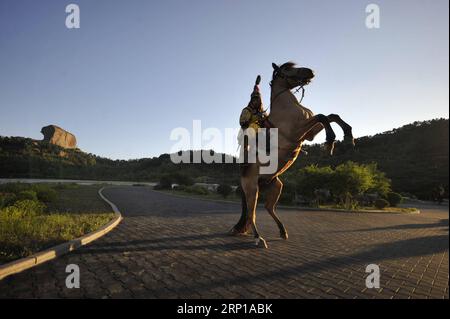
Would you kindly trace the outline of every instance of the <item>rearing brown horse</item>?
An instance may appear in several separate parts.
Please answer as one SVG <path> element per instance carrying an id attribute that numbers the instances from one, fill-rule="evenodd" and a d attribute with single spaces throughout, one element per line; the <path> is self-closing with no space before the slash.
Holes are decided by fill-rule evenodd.
<path id="1" fill-rule="evenodd" d="M 279 66 L 272 64 L 274 70 L 271 87 L 271 103 L 269 119 L 270 123 L 278 129 L 278 165 L 275 174 L 260 174 L 260 168 L 262 164 L 258 161 L 249 165 L 246 169 L 241 171 L 242 203 L 242 214 L 240 220 L 231 230 L 230 234 L 248 234 L 251 229 L 256 239 L 256 244 L 267 248 L 267 243 L 260 235 L 256 226 L 256 210 L 259 191 L 265 189 L 267 193 L 265 207 L 278 225 L 281 237 L 287 240 L 288 234 L 285 227 L 276 214 L 275 207 L 281 194 L 283 185 L 279 177 L 284 172 L 292 165 L 298 156 L 303 142 L 307 140 L 312 141 L 321 130 L 325 129 L 326 133 L 325 149 L 332 156 L 336 136 L 330 124 L 335 121 L 344 131 L 344 141 L 354 146 L 354 141 L 351 126 L 346 123 L 336 114 L 326 116 L 322 114 L 313 115 L 313 112 L 300 104 L 291 90 L 297 87 L 307 85 L 314 77 L 314 72 L 308 68 L 298 68 L 292 61 Z"/>

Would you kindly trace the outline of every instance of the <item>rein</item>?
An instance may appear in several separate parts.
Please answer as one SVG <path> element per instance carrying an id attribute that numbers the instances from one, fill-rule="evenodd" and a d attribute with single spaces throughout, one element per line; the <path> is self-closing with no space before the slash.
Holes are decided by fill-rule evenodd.
<path id="1" fill-rule="evenodd" d="M 295 96 L 296 92 L 297 94 L 299 90 L 302 90 L 302 94 L 300 100 L 299 99 L 299 104 L 301 104 L 304 98 L 305 94 L 305 90 L 304 85 L 300 86 L 294 93 Z"/>
<path id="2" fill-rule="evenodd" d="M 305 94 L 305 90 L 304 85 L 302 85 L 293 93 L 294 95 L 296 94 L 301 90 L 302 90 L 302 94 L 300 99 L 299 99 L 298 103 L 301 104 L 304 98 Z M 290 89 L 288 88 L 285 89 L 279 92 L 271 99 L 271 103 L 273 103 L 279 96 L 287 91 L 290 91 Z M 271 86 L 272 86 L 271 82 L 270 85 Z"/>

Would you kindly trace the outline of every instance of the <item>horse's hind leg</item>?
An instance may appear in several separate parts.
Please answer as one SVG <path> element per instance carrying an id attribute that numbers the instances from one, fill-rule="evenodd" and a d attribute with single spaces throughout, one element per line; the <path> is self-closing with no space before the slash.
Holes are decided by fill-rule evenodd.
<path id="1" fill-rule="evenodd" d="M 241 206 L 242 210 L 241 212 L 241 216 L 238 222 L 229 232 L 230 235 L 248 235 L 250 231 L 250 225 L 248 215 L 247 203 L 245 193 L 241 185 Z"/>
<path id="2" fill-rule="evenodd" d="M 268 186 L 267 191 L 265 207 L 274 220 L 278 226 L 280 233 L 280 237 L 284 239 L 288 239 L 288 234 L 283 224 L 275 212 L 275 207 L 278 201 L 282 191 L 283 184 L 278 177 L 271 181 L 271 182 Z"/>
<path id="3" fill-rule="evenodd" d="M 248 212 L 248 217 L 252 227 L 257 246 L 261 246 L 267 248 L 267 244 L 265 240 L 261 237 L 257 229 L 256 224 L 256 209 L 258 197 L 259 189 L 257 180 L 258 176 L 253 176 L 251 177 L 245 177 L 241 179 L 243 190 L 245 194 Z"/>

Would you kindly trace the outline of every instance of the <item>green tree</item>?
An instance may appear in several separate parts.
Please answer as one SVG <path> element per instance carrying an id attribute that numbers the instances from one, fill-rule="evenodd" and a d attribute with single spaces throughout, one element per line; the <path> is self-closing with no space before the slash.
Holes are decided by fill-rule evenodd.
<path id="1" fill-rule="evenodd" d="M 363 193 L 369 189 L 374 185 L 373 179 L 373 175 L 370 169 L 368 169 L 367 165 L 360 165 L 353 162 L 349 161 L 336 167 L 333 178 L 333 192 L 339 199 L 341 203 L 348 203 L 349 199 L 352 201 L 354 197 Z"/>
<path id="2" fill-rule="evenodd" d="M 376 164 L 360 164 L 349 161 L 339 165 L 333 170 L 330 166 L 320 167 L 316 165 L 311 165 L 299 170 L 295 176 L 296 184 L 296 189 L 299 194 L 310 200 L 317 200 L 317 191 L 323 189 L 329 190 L 334 196 L 336 201 L 349 209 L 356 207 L 358 203 L 356 199 L 359 195 L 366 193 L 376 193 L 382 196 L 386 196 L 390 190 L 390 180 L 385 177 L 384 173 L 378 170 Z"/>
<path id="3" fill-rule="evenodd" d="M 385 173 L 379 170 L 378 171 L 377 164 L 375 163 L 371 163 L 366 165 L 367 169 L 369 170 L 372 175 L 373 179 L 372 180 L 372 185 L 368 190 L 368 192 L 372 193 L 376 193 L 381 196 L 384 197 L 388 195 L 388 194 L 391 190 L 391 180 L 386 177 Z"/>
<path id="4" fill-rule="evenodd" d="M 381 199 L 377 199 L 374 204 L 376 208 L 381 209 L 383 209 L 389 206 L 389 202 L 387 200 L 383 199 L 379 198 Z"/>
<path id="5" fill-rule="evenodd" d="M 283 187 L 282 192 L 280 196 L 279 201 L 282 204 L 291 204 L 294 200 L 296 192 L 296 184 L 292 182 L 288 181 L 284 181 L 283 183 Z M 262 199 L 265 200 L 265 198 Z"/>
<path id="6" fill-rule="evenodd" d="M 334 172 L 330 166 L 323 167 L 319 167 L 316 165 L 311 165 L 299 170 L 295 178 L 296 182 L 296 189 L 297 193 L 305 197 L 310 200 L 313 200 L 315 197 L 315 190 L 322 189 L 331 189 L 333 180 L 333 176 Z"/>

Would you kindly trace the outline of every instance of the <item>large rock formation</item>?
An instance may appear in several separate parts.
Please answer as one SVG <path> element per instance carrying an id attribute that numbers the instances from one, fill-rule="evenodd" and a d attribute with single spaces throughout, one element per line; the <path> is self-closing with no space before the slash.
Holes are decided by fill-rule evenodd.
<path id="1" fill-rule="evenodd" d="M 41 132 L 44 136 L 44 141 L 53 144 L 66 148 L 73 149 L 77 148 L 76 137 L 72 134 L 59 127 L 55 125 L 51 125 L 42 127 Z"/>

